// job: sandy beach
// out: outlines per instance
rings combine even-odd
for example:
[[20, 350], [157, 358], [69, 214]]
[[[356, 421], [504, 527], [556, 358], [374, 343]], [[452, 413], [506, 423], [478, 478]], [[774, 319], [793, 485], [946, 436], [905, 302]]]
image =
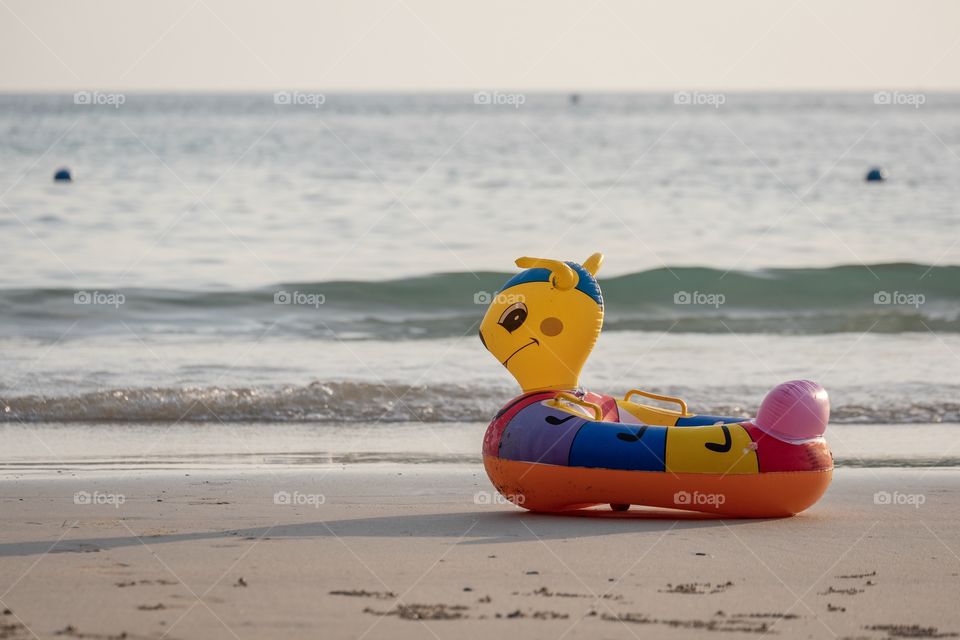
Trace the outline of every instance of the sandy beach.
[[960, 510], [960, 472], [942, 469], [839, 469], [825, 498], [808, 512], [794, 518], [762, 521], [716, 519], [677, 512], [633, 510], [623, 515], [601, 510], [565, 516], [533, 515], [496, 499], [480, 465], [367, 465], [308, 467], [280, 465], [274, 468], [197, 471], [7, 471], [0, 485], [1, 638], [176, 638], [334, 637], [339, 638], [484, 638], [496, 633], [548, 638], [690, 637], [706, 634], [826, 638], [958, 637], [960, 621], [955, 605], [960, 589], [960, 534], [955, 527]]

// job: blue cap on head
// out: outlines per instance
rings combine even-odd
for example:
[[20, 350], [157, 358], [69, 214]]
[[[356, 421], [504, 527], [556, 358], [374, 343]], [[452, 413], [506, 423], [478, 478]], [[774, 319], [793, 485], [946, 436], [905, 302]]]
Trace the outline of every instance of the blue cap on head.
[[[576, 271], [579, 277], [576, 289], [591, 297], [599, 306], [603, 307], [603, 299], [599, 285], [595, 277], [582, 266], [576, 263], [568, 261], [564, 263]], [[550, 282], [551, 270], [544, 268], [531, 268], [516, 274], [501, 287], [500, 292], [512, 287], [529, 282]]]

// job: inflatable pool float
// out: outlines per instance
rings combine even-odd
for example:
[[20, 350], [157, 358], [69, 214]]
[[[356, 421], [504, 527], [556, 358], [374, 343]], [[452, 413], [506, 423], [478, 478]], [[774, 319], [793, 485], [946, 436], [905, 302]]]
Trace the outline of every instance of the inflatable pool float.
[[[515, 263], [524, 270], [509, 280], [493, 298], [480, 326], [481, 342], [518, 381], [524, 393], [507, 403], [492, 420], [483, 439], [484, 466], [492, 483], [505, 498], [528, 510], [554, 512], [608, 504], [616, 511], [633, 505], [690, 510], [737, 517], [774, 517], [794, 515], [813, 505], [825, 492], [832, 478], [833, 458], [823, 437], [829, 417], [829, 397], [821, 385], [804, 379], [783, 383], [768, 393], [754, 419], [691, 414], [684, 400], [633, 389], [621, 399], [579, 388], [579, 374], [603, 326], [603, 296], [595, 277], [603, 257], [596, 253], [582, 264], [535, 258], [520, 258]], [[635, 401], [638, 396], [677, 405], [670, 409]]]

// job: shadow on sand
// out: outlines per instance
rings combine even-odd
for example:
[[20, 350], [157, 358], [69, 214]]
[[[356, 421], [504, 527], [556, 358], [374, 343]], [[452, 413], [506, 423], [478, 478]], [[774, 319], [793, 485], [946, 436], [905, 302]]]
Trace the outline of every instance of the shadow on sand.
[[641, 509], [625, 512], [594, 509], [554, 514], [541, 514], [511, 511], [486, 511], [388, 516], [308, 522], [256, 527], [143, 536], [136, 535], [72, 539], [67, 536], [59, 540], [0, 543], [0, 557], [25, 556], [49, 553], [74, 553], [93, 552], [134, 546], [221, 539], [252, 539], [371, 538], [448, 538], [453, 544], [490, 544], [538, 539], [547, 540], [644, 533], [659, 535], [671, 529], [679, 530], [742, 525], [764, 521], [750, 520], [726, 520], [708, 514], [690, 513], [667, 510]]

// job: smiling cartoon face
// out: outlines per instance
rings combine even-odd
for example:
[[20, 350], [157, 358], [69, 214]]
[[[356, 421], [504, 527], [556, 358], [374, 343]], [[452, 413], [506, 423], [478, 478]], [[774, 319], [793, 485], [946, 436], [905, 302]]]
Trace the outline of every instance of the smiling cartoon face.
[[600, 269], [602, 254], [594, 254], [582, 266], [575, 263], [533, 258], [519, 258], [515, 264], [526, 269], [509, 280], [492, 300], [480, 326], [480, 337], [486, 347], [513, 375], [525, 392], [548, 389], [572, 389], [578, 386], [579, 374], [600, 332], [603, 318], [602, 296], [594, 275]]

